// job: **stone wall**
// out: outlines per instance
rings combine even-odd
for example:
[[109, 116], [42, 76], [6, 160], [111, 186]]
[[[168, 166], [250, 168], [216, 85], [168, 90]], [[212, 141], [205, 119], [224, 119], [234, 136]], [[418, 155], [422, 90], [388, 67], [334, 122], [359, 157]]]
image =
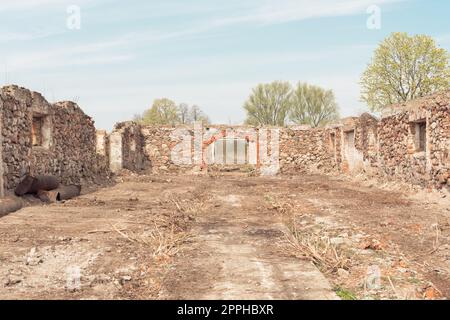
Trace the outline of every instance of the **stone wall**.
[[[137, 172], [145, 170], [149, 166], [148, 159], [143, 152], [144, 148], [144, 137], [141, 130], [141, 126], [139, 124], [129, 121], [131, 122], [124, 122], [116, 124], [111, 134], [107, 138], [103, 138], [104, 139], [103, 143], [98, 143], [97, 149], [99, 153], [107, 149], [109, 150], [108, 154], [110, 162], [110, 167], [113, 172], [117, 172], [121, 169], [126, 169]], [[96, 138], [102, 138], [101, 133], [99, 133]], [[103, 144], [107, 144], [106, 148]]]
[[[207, 168], [222, 169], [239, 166], [253, 167], [261, 172], [280, 171], [284, 173], [291, 172], [306, 172], [313, 169], [328, 172], [337, 170], [337, 163], [334, 158], [331, 143], [327, 138], [329, 130], [318, 129], [314, 130], [307, 130], [300, 128], [262, 128], [239, 126], [226, 126], [214, 125], [212, 126], [198, 127], [190, 126], [168, 127], [142, 126], [142, 132], [144, 139], [144, 151], [151, 164], [152, 172], [157, 173], [176, 173], [203, 170]], [[273, 163], [277, 163], [273, 168], [269, 168]], [[194, 139], [197, 134], [201, 139]]]
[[331, 134], [334, 131], [330, 129], [312, 129], [308, 127], [302, 128], [294, 128], [281, 129], [280, 144], [280, 168], [282, 173], [305, 173], [315, 171], [325, 172], [338, 171]]
[[[145, 126], [141, 128], [144, 158], [149, 159], [153, 173], [178, 173], [193, 170], [205, 170], [209, 167], [227, 168], [230, 164], [252, 166], [259, 172], [286, 173], [292, 174], [313, 172], [330, 173], [342, 172], [351, 174], [364, 173], [421, 185], [440, 188], [449, 184], [449, 176], [450, 132], [449, 91], [388, 108], [389, 112], [380, 119], [366, 113], [358, 117], [346, 118], [325, 128], [313, 128], [302, 126], [283, 128], [261, 128], [237, 126], [199, 126], [163, 127]], [[417, 152], [416, 147], [418, 134], [416, 130], [417, 125], [423, 122], [426, 126], [426, 150]], [[238, 151], [239, 147], [246, 152], [243, 156], [233, 156], [225, 150], [222, 158], [222, 149]], [[267, 171], [267, 162], [278, 162], [274, 167]]]
[[353, 173], [363, 171], [372, 171], [371, 168], [377, 166], [378, 158], [377, 139], [378, 135], [377, 131], [379, 119], [365, 112], [361, 117], [351, 117], [343, 119], [335, 127], [333, 131], [336, 137], [335, 144], [336, 145], [335, 158], [336, 163], [340, 166], [341, 171], [348, 173]]
[[340, 168], [342, 172], [353, 174], [361, 172], [378, 176], [386, 180], [396, 180], [418, 185], [436, 188], [448, 187], [450, 175], [450, 90], [405, 103], [387, 107], [383, 113], [380, 120], [369, 114], [363, 114], [362, 116], [343, 119], [330, 132], [336, 139], [335, 148], [335, 162]]
[[[150, 163], [151, 169], [153, 173], [165, 173], [182, 171], [182, 169], [189, 169], [193, 167], [188, 164], [180, 165], [175, 164], [171, 159], [171, 154], [176, 145], [181, 142], [181, 138], [178, 139], [172, 135], [177, 128], [161, 126], [143, 126], [142, 131], [144, 146], [144, 153]], [[191, 128], [186, 127], [180, 130], [187, 130], [193, 137], [193, 127]]]
[[109, 158], [110, 160], [109, 140], [109, 136], [106, 130], [97, 130], [96, 133], [96, 150], [98, 162], [98, 172], [107, 172], [110, 176], [112, 172], [110, 168], [110, 163]]
[[141, 127], [145, 143], [144, 151], [151, 164], [153, 173], [182, 173], [211, 169], [226, 170], [236, 166], [263, 167], [268, 157], [257, 156], [257, 145], [261, 153], [265, 150], [267, 155], [276, 151], [270, 149], [270, 141], [262, 140], [259, 128], [248, 127], [215, 125], [211, 126], [192, 125], [190, 126], [164, 127], [146, 126]]
[[355, 128], [355, 147], [362, 155], [362, 159], [366, 166], [377, 166], [378, 162], [378, 148], [377, 144], [378, 138], [378, 126], [379, 120], [373, 116], [365, 112], [361, 117], [358, 118]]
[[0, 100], [2, 127], [2, 140], [3, 182], [6, 189], [11, 190], [17, 185], [26, 174], [36, 175], [45, 174], [58, 176], [62, 184], [85, 184], [97, 182], [109, 176], [109, 170], [103, 164], [105, 159], [96, 153], [96, 132], [93, 120], [88, 116], [75, 104], [71, 102], [49, 103], [38, 93], [14, 86], [10, 86], [0, 89]]
[[169, 173], [184, 173], [234, 167], [250, 167], [263, 174], [290, 173], [328, 173], [345, 172], [351, 174], [363, 172], [389, 179], [439, 188], [450, 185], [450, 91], [387, 108], [380, 120], [369, 114], [344, 119], [335, 124], [322, 128], [299, 126], [284, 128], [259, 128], [243, 126], [203, 126], [198, 123], [191, 126], [168, 127], [160, 126], [142, 126], [134, 122], [118, 123], [110, 134], [103, 130], [96, 131], [93, 121], [73, 102], [49, 103], [38, 93], [14, 86], [1, 88], [0, 95], [0, 142], [2, 146], [0, 154], [3, 164], [0, 168], [0, 184], [11, 191], [26, 174], [46, 174], [57, 175], [63, 184], [83, 184], [95, 182], [108, 177], [110, 173], [126, 169], [136, 172]]
[[[450, 95], [450, 91], [415, 100], [406, 104], [395, 105], [387, 109], [378, 126], [378, 149], [379, 161], [378, 168], [383, 175], [404, 181], [425, 186], [441, 187], [445, 185], [450, 185]], [[425, 144], [424, 148], [420, 148], [420, 125], [424, 129], [423, 140]]]

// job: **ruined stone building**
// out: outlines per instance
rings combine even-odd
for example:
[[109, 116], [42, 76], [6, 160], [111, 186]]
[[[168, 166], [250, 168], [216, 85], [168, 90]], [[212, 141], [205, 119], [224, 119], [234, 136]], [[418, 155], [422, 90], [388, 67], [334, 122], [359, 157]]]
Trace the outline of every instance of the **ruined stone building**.
[[[198, 171], [210, 166], [219, 166], [239, 165], [252, 166], [261, 173], [267, 172], [271, 174], [279, 172], [292, 174], [311, 173], [345, 173], [354, 174], [359, 172], [389, 180], [395, 180], [435, 188], [450, 188], [450, 90], [402, 104], [390, 106], [385, 109], [380, 119], [367, 113], [357, 117], [347, 118], [325, 128], [312, 128], [305, 126], [296, 126], [285, 128], [255, 128], [240, 126], [208, 126], [195, 128], [195, 126], [164, 127], [140, 126], [129, 122], [126, 126], [135, 126], [138, 135], [133, 136], [132, 146], [142, 146], [143, 157], [139, 155], [140, 170], [142, 166], [141, 160], [145, 159], [153, 172], [158, 173], [176, 172], [194, 170]], [[133, 169], [127, 145], [127, 137], [123, 135], [123, 158], [114, 164], [113, 171], [122, 168]], [[275, 162], [275, 171], [267, 169]]]
[[0, 152], [2, 164], [0, 168], [0, 185], [7, 190], [13, 190], [25, 175], [54, 175], [60, 178], [60, 182], [66, 184], [83, 184], [92, 183], [109, 175], [109, 168], [105, 161], [96, 151], [96, 131], [93, 120], [88, 116], [73, 102], [62, 102], [51, 104], [38, 93], [14, 86], [7, 86], [0, 89], [0, 141], [1, 145]]
[[450, 188], [450, 90], [403, 104], [387, 107], [380, 120], [369, 114], [345, 119], [324, 128], [313, 128], [302, 126], [283, 128], [257, 128], [241, 126], [190, 126], [168, 127], [142, 126], [133, 122], [118, 123], [110, 134], [103, 130], [96, 131], [93, 121], [76, 104], [69, 102], [50, 104], [38, 93], [14, 86], [8, 86], [0, 90], [1, 159], [0, 172], [1, 186], [11, 191], [25, 175], [49, 174], [58, 176], [63, 184], [84, 184], [97, 182], [123, 169], [139, 172], [168, 173], [201, 171], [211, 167], [244, 166], [263, 174], [287, 173], [291, 174], [316, 173], [352, 173], [360, 172], [381, 177], [434, 188]]

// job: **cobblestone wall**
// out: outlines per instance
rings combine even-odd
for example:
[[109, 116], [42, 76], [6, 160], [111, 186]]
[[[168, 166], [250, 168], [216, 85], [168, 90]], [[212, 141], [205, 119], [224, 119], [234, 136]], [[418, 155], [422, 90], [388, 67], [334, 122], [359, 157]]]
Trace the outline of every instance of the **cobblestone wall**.
[[[358, 117], [347, 118], [325, 128], [315, 129], [304, 127], [274, 128], [264, 128], [212, 126], [200, 130], [203, 158], [210, 160], [211, 154], [219, 140], [233, 132], [236, 137], [247, 140], [249, 151], [252, 147], [257, 159], [245, 163], [258, 169], [264, 166], [264, 151], [270, 156], [272, 147], [263, 148], [269, 136], [265, 137], [264, 131], [278, 130], [279, 142], [277, 153], [279, 162], [278, 170], [282, 173], [296, 173], [319, 172], [325, 173], [342, 172], [350, 174], [364, 173], [382, 177], [387, 180], [396, 180], [438, 188], [449, 186], [450, 172], [450, 113], [449, 108], [450, 90], [401, 105], [389, 106], [381, 119], [366, 113]], [[142, 127], [145, 154], [151, 160], [153, 172], [170, 172], [185, 171], [201, 164], [195, 161], [196, 155], [194, 144], [194, 127], [179, 128], [163, 127]], [[173, 162], [171, 156], [181, 152], [180, 144], [189, 142], [192, 149], [186, 156], [192, 161], [191, 165], [180, 166]], [[192, 138], [184, 139], [175, 134], [179, 130]], [[423, 150], [420, 149], [420, 143], [425, 144]]]
[[95, 144], [96, 140], [96, 133], [93, 121], [75, 104], [71, 102], [49, 103], [38, 93], [14, 86], [8, 86], [0, 89], [0, 101], [2, 125], [2, 143], [3, 177], [5, 189], [12, 190], [26, 174], [38, 175], [47, 174], [58, 176], [62, 184], [85, 184], [99, 182], [109, 176], [109, 170], [102, 163], [103, 159], [96, 152]]
[[[188, 164], [177, 164], [172, 161], [172, 152], [175, 152], [175, 147], [182, 142], [181, 137], [177, 137], [173, 134], [176, 128], [171, 127], [143, 126], [142, 130], [144, 145], [144, 152], [151, 165], [151, 169], [153, 173], [159, 173], [180, 172], [184, 170], [192, 168], [192, 166]], [[193, 128], [189, 128], [177, 128], [180, 130], [186, 130], [193, 138]]]
[[378, 149], [379, 162], [378, 166], [381, 173], [387, 177], [391, 177], [416, 184], [439, 187], [450, 184], [450, 91], [423, 98], [401, 105], [395, 105], [387, 109], [378, 126]]
[[380, 120], [368, 113], [358, 117], [347, 118], [325, 128], [314, 129], [302, 126], [283, 128], [259, 128], [240, 126], [182, 126], [178, 127], [142, 126], [134, 122], [118, 123], [111, 134], [95, 129], [93, 121], [73, 102], [49, 103], [38, 93], [14, 86], [1, 88], [0, 97], [2, 174], [4, 188], [12, 190], [25, 174], [56, 174], [64, 184], [82, 184], [95, 182], [110, 176], [110, 170], [117, 172], [124, 168], [138, 173], [146, 170], [156, 173], [178, 173], [205, 170], [209, 167], [247, 166], [262, 174], [288, 173], [292, 174], [317, 172], [326, 173], [344, 172], [354, 174], [361, 171], [390, 179], [439, 188], [450, 186], [450, 91], [445, 92], [399, 105], [388, 107]]
[[280, 145], [280, 165], [282, 173], [305, 173], [313, 171], [316, 172], [326, 172], [337, 171], [338, 169], [333, 149], [332, 134], [333, 130], [327, 129], [312, 129], [307, 127], [305, 128], [290, 128], [281, 130]]
[[115, 125], [113, 131], [109, 136], [108, 140], [111, 169], [115, 172], [121, 169], [126, 169], [137, 172], [145, 170], [149, 166], [148, 159], [144, 153], [144, 137], [141, 130], [141, 126], [139, 124], [129, 121], [131, 122], [123, 122]]

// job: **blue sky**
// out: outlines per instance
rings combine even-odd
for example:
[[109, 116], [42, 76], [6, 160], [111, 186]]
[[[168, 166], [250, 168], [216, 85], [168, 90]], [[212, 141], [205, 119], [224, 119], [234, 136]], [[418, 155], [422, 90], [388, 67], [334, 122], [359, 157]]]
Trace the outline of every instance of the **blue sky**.
[[[198, 104], [215, 123], [241, 123], [246, 116], [241, 107], [257, 83], [283, 80], [292, 82], [305, 81], [334, 90], [343, 116], [355, 115], [367, 109], [359, 99], [359, 79], [379, 42], [394, 31], [432, 35], [441, 47], [450, 50], [450, 0], [241, 0], [169, 0], [162, 1], [126, 0], [0, 0], [0, 85], [14, 83], [44, 94], [49, 101], [74, 100], [96, 121], [97, 128], [110, 129], [115, 122], [130, 119], [150, 106], [155, 98], [168, 97], [179, 103]], [[369, 30], [365, 24], [369, 16], [366, 11], [370, 5], [378, 5], [381, 10], [381, 30]], [[68, 5], [77, 5], [81, 10], [81, 30], [67, 29]]]

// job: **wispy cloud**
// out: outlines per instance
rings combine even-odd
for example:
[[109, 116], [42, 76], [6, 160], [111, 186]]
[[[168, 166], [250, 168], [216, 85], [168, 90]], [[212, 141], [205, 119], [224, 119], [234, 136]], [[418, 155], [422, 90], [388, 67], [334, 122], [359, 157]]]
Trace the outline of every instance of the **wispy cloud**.
[[0, 43], [4, 42], [21, 41], [25, 41], [41, 39], [52, 36], [63, 34], [66, 31], [57, 30], [59, 31], [56, 30], [52, 31], [46, 31], [20, 32], [16, 32], [0, 31]]
[[30, 33], [9, 32], [8, 32], [7, 31], [5, 32], [0, 32], [0, 42], [6, 42], [20, 40], [29, 40], [34, 38], [34, 35]]
[[[398, 2], [409, 1], [407, 0], [317, 0], [313, 1], [307, 0], [250, 0], [243, 2], [229, 0], [229, 5], [228, 10], [221, 10], [217, 9], [209, 19], [205, 19], [186, 26], [181, 29], [168, 32], [148, 32], [139, 36], [135, 35], [137, 40], [156, 41], [190, 37], [201, 34], [210, 33], [214, 30], [230, 27], [236, 25], [254, 24], [259, 25], [278, 24], [309, 19], [325, 17], [342, 16], [358, 14], [365, 14], [368, 7], [372, 5], [383, 5]], [[203, 9], [207, 11], [208, 5]], [[178, 13], [181, 17], [183, 13]], [[214, 12], [211, 8], [209, 11]]]
[[2, 0], [0, 3], [0, 11], [13, 10], [18, 10], [26, 8], [31, 8], [40, 6], [44, 5], [53, 4], [59, 2], [56, 0], [23, 0], [19, 1], [13, 0]]
[[134, 55], [120, 52], [128, 42], [124, 39], [117, 39], [119, 40], [96, 43], [91, 43], [74, 46], [67, 46], [55, 48], [48, 48], [44, 50], [34, 51], [30, 53], [11, 54], [4, 58], [8, 69], [10, 72], [36, 69], [51, 68], [105, 64], [127, 61], [132, 59]]
[[[56, 5], [61, 6], [66, 6], [71, 4], [75, 1], [65, 0], [0, 0], [0, 12], [4, 11], [21, 10], [38, 8], [41, 9], [44, 7], [52, 6]], [[93, 1], [91, 0], [77, 0], [76, 3], [78, 5], [84, 4]]]
[[250, 8], [249, 12], [229, 17], [220, 18], [214, 21], [215, 26], [224, 26], [243, 23], [274, 24], [283, 23], [314, 18], [336, 16], [343, 16], [364, 13], [367, 8], [371, 5], [379, 5], [407, 0], [318, 0], [314, 1], [304, 0], [267, 0], [257, 6], [258, 1]]

